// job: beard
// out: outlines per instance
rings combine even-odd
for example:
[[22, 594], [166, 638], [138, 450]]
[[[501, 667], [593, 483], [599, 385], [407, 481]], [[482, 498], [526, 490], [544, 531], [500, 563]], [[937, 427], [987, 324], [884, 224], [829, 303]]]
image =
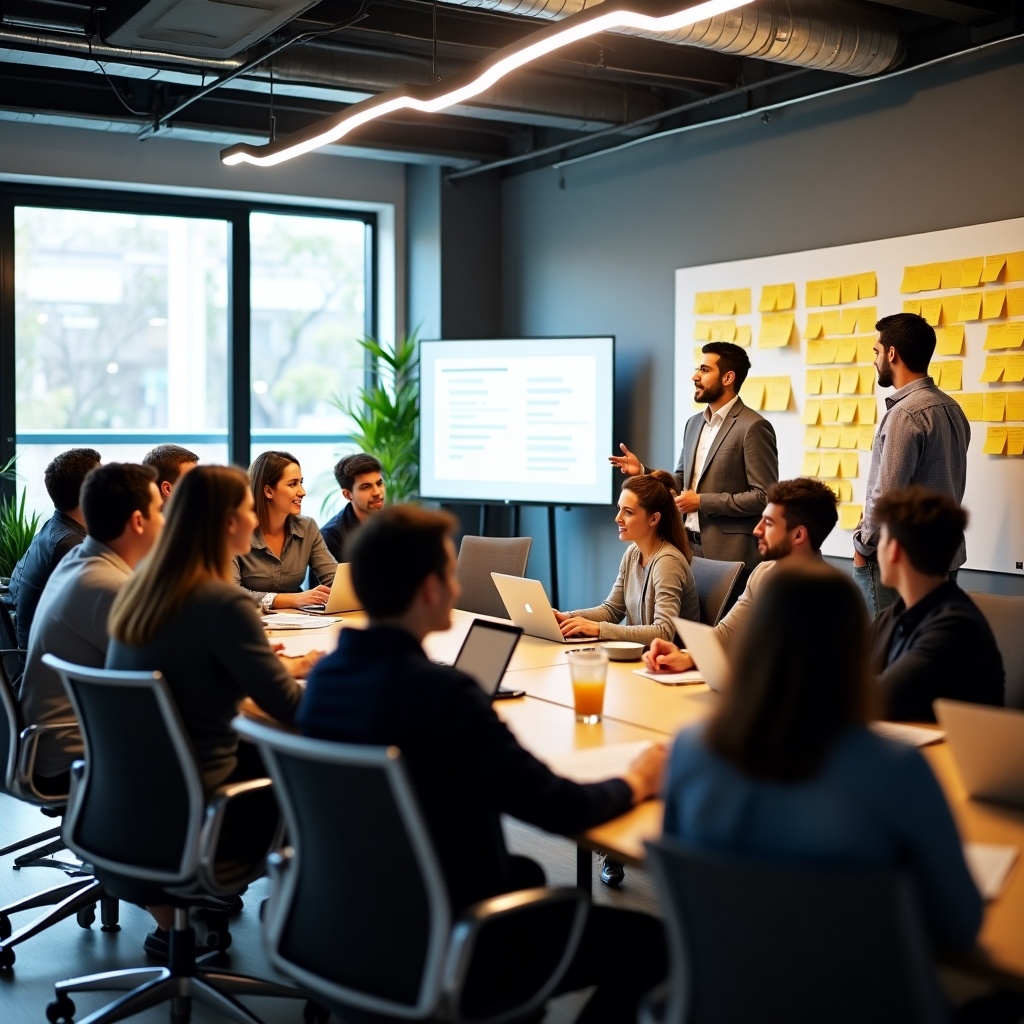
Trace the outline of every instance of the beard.
[[793, 551], [793, 545], [791, 539], [787, 536], [781, 541], [773, 546], [768, 546], [762, 553], [759, 546], [759, 554], [763, 562], [774, 561], [787, 557]]
[[724, 386], [719, 382], [709, 385], [700, 393], [695, 395], [694, 402], [711, 404], [721, 398], [724, 394]]
[[893, 387], [893, 378], [891, 365], [888, 359], [883, 354], [883, 361], [881, 366], [876, 368], [879, 387]]

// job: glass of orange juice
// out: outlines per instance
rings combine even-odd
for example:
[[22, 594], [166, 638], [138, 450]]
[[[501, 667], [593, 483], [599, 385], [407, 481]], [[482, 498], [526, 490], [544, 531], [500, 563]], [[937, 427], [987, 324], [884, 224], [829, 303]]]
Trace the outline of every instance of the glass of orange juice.
[[574, 696], [574, 703], [577, 721], [586, 724], [596, 724], [602, 720], [602, 716], [608, 660], [607, 652], [604, 648], [598, 647], [593, 649], [570, 652], [569, 659]]

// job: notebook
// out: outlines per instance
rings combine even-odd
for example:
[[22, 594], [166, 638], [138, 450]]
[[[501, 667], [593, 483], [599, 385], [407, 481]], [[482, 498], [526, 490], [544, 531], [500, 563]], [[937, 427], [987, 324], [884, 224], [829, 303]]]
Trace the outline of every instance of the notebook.
[[362, 603], [357, 596], [352, 584], [350, 563], [340, 563], [337, 568], [328, 599], [325, 605], [311, 605], [301, 606], [300, 610], [307, 613], [333, 615], [362, 609]]
[[933, 705], [938, 720], [943, 728], [958, 772], [968, 793], [971, 797], [1024, 807], [1024, 711], [938, 698]]
[[563, 637], [542, 583], [537, 580], [491, 572], [491, 577], [513, 622], [526, 634], [559, 643], [594, 643], [594, 637]]
[[522, 632], [518, 626], [475, 619], [470, 626], [453, 666], [473, 677], [486, 695], [492, 699], [497, 699], [523, 695], [522, 691], [501, 689], [500, 684]]

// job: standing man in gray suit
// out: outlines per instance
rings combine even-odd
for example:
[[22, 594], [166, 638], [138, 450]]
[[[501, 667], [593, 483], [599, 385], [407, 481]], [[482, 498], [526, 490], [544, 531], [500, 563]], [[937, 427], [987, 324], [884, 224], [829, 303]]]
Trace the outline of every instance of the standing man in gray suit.
[[[751, 366], [745, 349], [728, 342], [711, 342], [702, 347], [702, 361], [693, 374], [694, 400], [708, 407], [688, 420], [685, 427], [683, 447], [675, 473], [680, 488], [675, 503], [682, 515], [694, 554], [705, 558], [745, 562], [745, 578], [759, 563], [757, 544], [752, 532], [765, 506], [767, 488], [778, 481], [778, 457], [775, 433], [771, 423], [743, 404], [738, 394]], [[646, 471], [638, 458], [622, 443], [622, 456], [610, 456], [610, 462], [629, 476]]]

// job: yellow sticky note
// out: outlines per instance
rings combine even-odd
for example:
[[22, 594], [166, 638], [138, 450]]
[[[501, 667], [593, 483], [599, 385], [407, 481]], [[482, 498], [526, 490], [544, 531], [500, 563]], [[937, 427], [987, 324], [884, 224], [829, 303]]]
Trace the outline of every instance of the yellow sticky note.
[[858, 399], [850, 399], [844, 398], [839, 400], [839, 422], [848, 424], [856, 422], [858, 410]]
[[806, 425], [814, 425], [818, 423], [820, 418], [821, 405], [820, 401], [811, 400], [806, 402], [802, 416], [802, 423]]
[[994, 319], [1002, 316], [1005, 305], [1006, 293], [1005, 289], [994, 289], [983, 292], [983, 306], [982, 319]]
[[853, 495], [853, 491], [852, 484], [848, 481], [842, 479], [839, 483], [838, 494], [839, 500], [843, 502], [848, 502], [852, 501]]
[[858, 297], [858, 278], [854, 275], [842, 277], [840, 287], [841, 303], [848, 303], [855, 302]]
[[1010, 253], [1007, 256], [1005, 279], [1007, 281], [1020, 281], [1024, 280], [1024, 250]]
[[736, 325], [736, 335], [734, 340], [735, 344], [745, 347], [750, 347], [752, 338], [752, 334], [751, 325]]
[[801, 469], [801, 476], [808, 477], [815, 477], [818, 475], [820, 460], [820, 455], [816, 452], [810, 451], [804, 453]]
[[1005, 343], [1006, 328], [1010, 325], [1004, 323], [988, 324], [984, 346], [985, 350], [1001, 349], [1007, 347], [1012, 347]]
[[858, 441], [859, 427], [855, 426], [843, 426], [841, 429], [839, 447], [843, 449], [856, 449]]
[[856, 329], [859, 333], [869, 332], [875, 329], [875, 323], [879, 320], [876, 306], [865, 306], [858, 308], [857, 324]]
[[809, 307], [821, 306], [821, 281], [808, 281], [806, 285], [806, 305]]
[[964, 393], [955, 396], [962, 408], [966, 417], [970, 421], [982, 421], [983, 417], [984, 401], [984, 397], [983, 393]]
[[960, 310], [961, 300], [960, 294], [959, 295], [946, 296], [942, 298], [942, 321], [947, 324], [951, 324], [961, 322]]
[[858, 400], [858, 422], [861, 424], [872, 424], [875, 422], [877, 410], [877, 401], [872, 397], [870, 398], [862, 398]]
[[928, 365], [927, 370], [928, 376], [932, 377], [934, 382], [937, 384], [941, 373], [941, 362], [932, 360]]
[[924, 265], [921, 269], [921, 291], [938, 290], [941, 286], [942, 263], [930, 263]]
[[834, 478], [839, 475], [840, 461], [840, 453], [836, 452], [823, 452], [820, 457], [820, 472], [823, 477]]
[[841, 529], [852, 531], [856, 529], [862, 518], [863, 510], [861, 505], [847, 504], [841, 504], [839, 510], [839, 524]]
[[1007, 297], [1006, 314], [1010, 317], [1017, 317], [1024, 316], [1024, 288], [1007, 289]]
[[824, 331], [824, 326], [822, 314], [818, 312], [808, 314], [805, 336], [807, 339], [818, 338]]
[[714, 312], [714, 295], [710, 292], [697, 292], [695, 295], [694, 308], [694, 313], [700, 315], [710, 314]]
[[993, 383], [999, 381], [1002, 377], [1006, 367], [1006, 356], [988, 356], [986, 359], [984, 369], [979, 380], [984, 383]]
[[854, 451], [849, 452], [843, 452], [841, 455], [841, 475], [846, 478], [853, 478], [859, 476], [859, 462], [857, 453]]
[[858, 275], [858, 283], [859, 299], [874, 298], [877, 294], [877, 276], [875, 270]]
[[941, 276], [941, 287], [945, 289], [961, 288], [963, 260], [943, 261]]
[[789, 343], [794, 324], [794, 315], [790, 313], [776, 313], [774, 314], [763, 314], [761, 318], [761, 328], [758, 343], [759, 347], [786, 347]]
[[822, 387], [822, 370], [808, 370], [805, 374], [805, 394], [810, 395], [820, 394]]
[[836, 335], [842, 333], [842, 310], [827, 310], [821, 313], [823, 328], [826, 335]]
[[862, 366], [858, 368], [859, 370], [859, 387], [858, 389], [861, 394], [873, 394], [876, 381], [876, 373], [873, 366]]
[[838, 421], [839, 415], [839, 400], [830, 399], [826, 399], [821, 401], [821, 411], [822, 423], [834, 423]]
[[1005, 410], [1006, 404], [1005, 397], [1005, 393], [999, 392], [989, 392], [984, 394], [983, 411], [983, 419], [987, 422], [1002, 422], [1005, 417]]
[[826, 395], [833, 395], [838, 394], [839, 389], [840, 371], [837, 369], [827, 369], [822, 371], [822, 393]]
[[868, 451], [872, 450], [875, 429], [873, 425], [869, 424], [859, 426], [858, 449]]
[[694, 328], [694, 340], [701, 341], [711, 341], [711, 329], [709, 321], [696, 321]]
[[1016, 353], [1005, 356], [1005, 369], [1003, 377], [1004, 382], [1020, 382], [1024, 381], [1024, 354], [1017, 354]]
[[737, 325], [734, 319], [725, 319], [721, 320], [711, 321], [711, 332], [712, 340], [734, 342], [737, 334]]
[[836, 341], [826, 339], [817, 343], [820, 347], [818, 351], [820, 356], [819, 361], [823, 363], [834, 363], [836, 359], [838, 344]]
[[1007, 401], [1006, 410], [1006, 415], [1008, 420], [1024, 420], [1024, 391], [1011, 391], [1006, 394]]
[[840, 311], [839, 326], [839, 333], [846, 335], [854, 334], [857, 329], [857, 321], [858, 311], [854, 308], [849, 309], [844, 309]]
[[932, 327], [937, 326], [940, 322], [942, 314], [942, 298], [923, 300], [921, 306], [921, 315]]
[[765, 390], [765, 382], [764, 378], [748, 378], [745, 382], [743, 389], [743, 397], [744, 403], [754, 410], [759, 410], [762, 408]]
[[979, 285], [981, 276], [984, 266], [984, 257], [974, 257], [962, 260], [962, 272], [961, 276], [960, 287], [965, 288], [977, 287]]
[[838, 305], [841, 301], [841, 278], [830, 278], [821, 281], [821, 301], [822, 305]]
[[983, 452], [990, 455], [999, 455], [1003, 454], [1007, 440], [1007, 427], [988, 427]]
[[765, 285], [762, 289], [761, 297], [758, 307], [759, 312], [771, 312], [777, 309], [779, 294], [778, 285]]
[[733, 292], [729, 291], [718, 291], [714, 293], [714, 310], [717, 315], [732, 315], [736, 313], [736, 304]]
[[804, 448], [816, 448], [820, 446], [822, 433], [821, 427], [806, 427], [804, 434]]
[[822, 428], [821, 448], [836, 448], [840, 446], [841, 434], [841, 428], [836, 425], [827, 425]]
[[900, 292], [904, 294], [911, 294], [921, 291], [921, 281], [922, 267], [918, 266], [907, 266], [905, 268], [900, 288]]
[[1024, 454], [1024, 427], [1009, 427], [1007, 430], [1007, 454], [1013, 456], [1018, 456]]
[[751, 313], [751, 289], [746, 289], [735, 289], [732, 293], [735, 306], [735, 313], [745, 315]]
[[937, 328], [936, 333], [936, 355], [958, 355], [962, 353], [964, 338], [964, 325], [960, 323], [943, 328]]
[[909, 300], [904, 300], [902, 306], [902, 311], [908, 313], [912, 313], [917, 315], [921, 315], [921, 299], [911, 299]]
[[875, 357], [873, 347], [875, 340], [875, 336], [867, 336], [856, 338], [856, 362], [861, 363], [873, 363]]
[[835, 360], [838, 363], [851, 363], [856, 360], [857, 350], [857, 346], [856, 339], [842, 339], [837, 344]]
[[796, 287], [794, 283], [785, 283], [778, 286], [778, 296], [777, 309], [781, 311], [794, 309], [795, 304], [795, 299]]
[[963, 363], [958, 360], [944, 361], [941, 365], [941, 372], [938, 386], [944, 391], [959, 391], [962, 387], [962, 377]]
[[960, 300], [959, 321], [971, 321], [980, 319], [981, 313], [983, 292], [971, 292], [960, 295]]
[[844, 368], [840, 374], [839, 393], [844, 394], [855, 394], [858, 392], [860, 380], [860, 368], [855, 366]]
[[784, 411], [788, 408], [791, 391], [791, 379], [787, 376], [768, 377], [766, 381], [765, 411]]
[[980, 279], [981, 283], [992, 283], [998, 280], [1004, 268], [1006, 261], [1006, 254], [997, 254], [985, 256], [985, 264]]

